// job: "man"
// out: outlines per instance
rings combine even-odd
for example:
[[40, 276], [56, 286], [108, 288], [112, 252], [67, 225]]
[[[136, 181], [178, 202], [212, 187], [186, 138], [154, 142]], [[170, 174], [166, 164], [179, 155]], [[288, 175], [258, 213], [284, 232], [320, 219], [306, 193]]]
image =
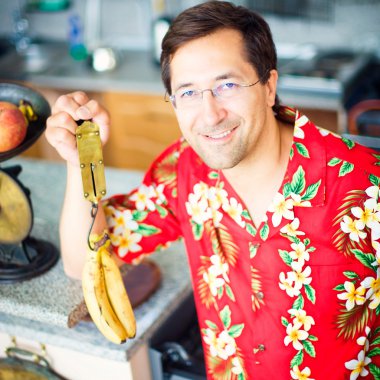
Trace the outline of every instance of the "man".
[[[380, 244], [380, 209], [378, 201], [380, 177], [378, 158], [374, 152], [316, 127], [298, 111], [279, 106], [276, 95], [277, 74], [275, 49], [268, 25], [260, 16], [244, 8], [220, 1], [210, 1], [188, 9], [176, 18], [164, 40], [161, 61], [163, 80], [184, 138], [175, 143], [159, 156], [147, 173], [141, 187], [126, 195], [115, 196], [104, 202], [104, 212], [99, 211], [94, 230], [100, 232], [108, 227], [115, 252], [126, 262], [137, 261], [140, 255], [152, 252], [179, 238], [185, 237], [209, 379], [332, 379], [379, 378]], [[102, 141], [106, 142], [109, 128], [109, 116], [101, 106], [79, 91], [60, 98], [54, 106], [46, 131], [48, 139], [68, 163], [67, 188], [61, 223], [62, 254], [68, 275], [79, 276], [84, 258], [89, 210], [88, 202], [82, 201], [80, 176], [74, 134], [77, 119], [91, 119], [100, 125]]]

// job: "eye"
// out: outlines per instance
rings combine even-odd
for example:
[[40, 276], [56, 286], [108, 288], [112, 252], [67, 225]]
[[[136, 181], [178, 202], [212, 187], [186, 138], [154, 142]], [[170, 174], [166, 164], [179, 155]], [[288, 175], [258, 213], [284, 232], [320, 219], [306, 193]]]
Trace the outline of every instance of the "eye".
[[228, 83], [224, 83], [219, 86], [221, 91], [226, 91], [236, 89], [238, 86], [239, 85], [233, 82], [226, 82]]
[[227, 82], [220, 84], [216, 89], [216, 94], [217, 94], [222, 97], [231, 96], [233, 96], [239, 88], [239, 84], [232, 82]]
[[189, 98], [194, 97], [197, 93], [197, 91], [195, 90], [187, 90], [183, 92], [182, 92], [179, 94], [180, 98]]

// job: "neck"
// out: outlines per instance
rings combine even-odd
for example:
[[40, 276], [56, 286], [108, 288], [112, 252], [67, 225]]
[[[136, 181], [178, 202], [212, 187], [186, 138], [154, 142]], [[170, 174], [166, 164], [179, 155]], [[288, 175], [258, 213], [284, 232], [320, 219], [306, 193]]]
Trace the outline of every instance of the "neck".
[[289, 156], [290, 149], [292, 144], [293, 130], [291, 126], [275, 120], [275, 124], [273, 128], [263, 136], [258, 143], [259, 148], [255, 149], [255, 154], [245, 160], [235, 167], [227, 170], [223, 170], [223, 174], [242, 200], [247, 208], [255, 225], [258, 227], [265, 217], [268, 207], [276, 193], [278, 192], [286, 172]]
[[235, 182], [240, 183], [245, 180], [251, 184], [263, 180], [268, 181], [268, 178], [275, 178], [279, 176], [283, 177], [288, 162], [290, 149], [292, 144], [293, 130], [292, 126], [279, 121], [274, 118], [270, 128], [266, 128], [255, 147], [254, 152], [236, 166], [232, 168], [223, 170], [223, 173], [230, 183], [235, 187]]

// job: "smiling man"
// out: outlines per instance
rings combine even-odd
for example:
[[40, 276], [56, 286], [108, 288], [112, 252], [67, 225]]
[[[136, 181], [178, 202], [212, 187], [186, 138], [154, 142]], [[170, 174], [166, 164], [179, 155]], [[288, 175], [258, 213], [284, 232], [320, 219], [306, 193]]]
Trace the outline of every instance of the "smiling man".
[[[161, 61], [163, 81], [176, 114], [183, 137], [165, 150], [153, 163], [140, 187], [128, 194], [114, 196], [105, 201], [98, 213], [94, 229], [100, 232], [108, 228], [115, 253], [126, 262], [137, 262], [140, 257], [182, 237], [186, 244], [204, 352], [208, 378], [224, 380], [311, 379], [325, 380], [379, 378], [380, 331], [379, 327], [380, 299], [380, 214], [379, 193], [380, 175], [378, 154], [319, 128], [296, 110], [280, 105], [276, 93], [277, 76], [275, 47], [267, 23], [253, 11], [221, 1], [210, 1], [186, 10], [176, 18], [164, 39]], [[81, 198], [81, 183], [74, 133], [77, 119], [92, 119], [100, 125], [103, 143], [108, 139], [109, 115], [99, 104], [80, 91], [61, 97], [55, 105], [46, 130], [49, 141], [68, 162], [68, 182], [61, 223], [62, 252], [66, 273], [79, 278], [84, 258], [78, 252], [85, 252], [88, 221], [77, 219], [89, 215], [88, 204]]]
[[[275, 118], [272, 108], [275, 104], [277, 76], [274, 47], [271, 51], [273, 57], [266, 65], [260, 78], [257, 70], [248, 60], [246, 50], [242, 33], [231, 28], [222, 28], [216, 32], [191, 40], [177, 49], [170, 62], [170, 85], [173, 90], [171, 97], [183, 137], [208, 166], [214, 169], [223, 169], [223, 173], [245, 201], [247, 208], [257, 226], [264, 218], [269, 204], [280, 185], [286, 169], [293, 136], [292, 127]], [[164, 54], [163, 61], [165, 66], [167, 60]]]

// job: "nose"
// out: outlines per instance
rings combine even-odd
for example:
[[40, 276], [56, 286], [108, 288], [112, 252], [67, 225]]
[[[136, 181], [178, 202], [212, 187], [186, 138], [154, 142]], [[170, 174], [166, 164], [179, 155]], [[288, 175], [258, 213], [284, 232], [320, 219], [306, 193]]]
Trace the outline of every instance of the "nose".
[[222, 102], [219, 102], [211, 90], [207, 90], [203, 92], [203, 96], [200, 113], [202, 117], [207, 125], [217, 125], [226, 117], [227, 113], [226, 109], [224, 107]]

